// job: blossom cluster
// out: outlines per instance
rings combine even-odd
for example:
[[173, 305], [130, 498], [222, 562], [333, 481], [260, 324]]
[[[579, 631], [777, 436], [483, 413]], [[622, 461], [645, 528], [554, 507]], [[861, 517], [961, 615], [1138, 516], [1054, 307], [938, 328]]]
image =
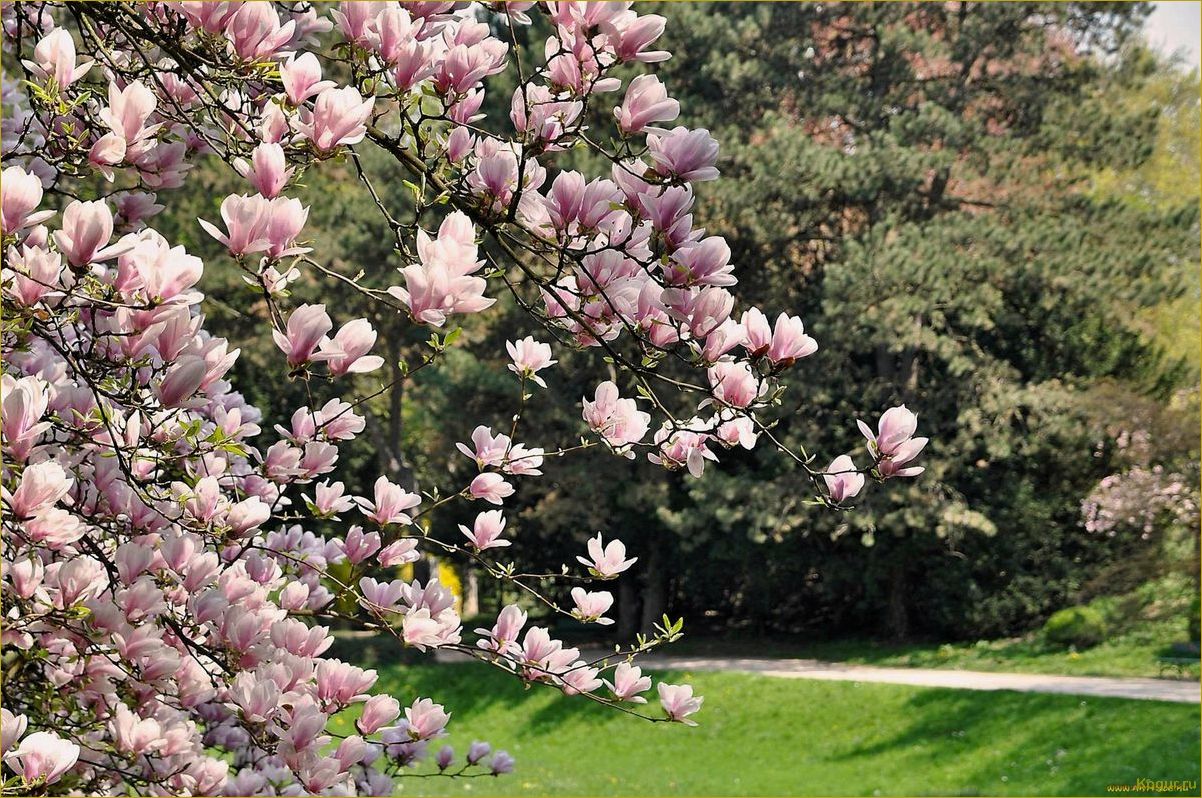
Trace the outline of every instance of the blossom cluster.
[[[234, 1], [4, 5], [4, 44], [22, 63], [26, 85], [4, 82], [2, 234], [3, 642], [6, 653], [1, 761], [23, 790], [175, 794], [393, 794], [396, 779], [423, 762], [448, 775], [510, 772], [514, 759], [479, 742], [458, 760], [442, 738], [451, 713], [428, 697], [399, 698], [378, 692], [376, 672], [329, 657], [332, 621], [351, 621], [421, 651], [447, 649], [471, 654], [522, 679], [637, 713], [653, 683], [634, 662], [639, 652], [676, 637], [677, 625], [605, 659], [589, 660], [510, 603], [490, 626], [466, 633], [446, 585], [394, 578], [396, 568], [432, 553], [462, 557], [491, 576], [518, 585], [549, 611], [604, 626], [615, 597], [582, 584], [615, 579], [637, 562], [610, 532], [589, 539], [569, 609], [540, 594], [535, 580], [486, 554], [510, 545], [505, 506], [523, 480], [540, 477], [546, 458], [598, 446], [700, 476], [725, 448], [777, 443], [760, 417], [781, 400], [783, 374], [818, 349], [799, 317], [748, 307], [735, 316], [735, 267], [727, 243], [694, 224], [694, 184], [719, 178], [717, 142], [705, 130], [674, 126], [681, 109], [656, 75], [639, 74], [624, 87], [616, 68], [668, 59], [656, 46], [666, 21], [623, 2], [541, 3], [553, 29], [538, 68], [524, 74], [509, 28], [529, 23], [534, 3], [348, 2], [335, 7]], [[378, 333], [366, 318], [335, 319], [324, 304], [288, 305], [290, 283], [331, 275], [414, 324], [439, 329], [492, 307], [500, 290], [512, 290], [541, 331], [506, 346], [522, 398], [557, 364], [552, 346], [603, 348], [618, 369], [581, 402], [589, 443], [532, 445], [482, 420], [470, 439], [444, 455], [471, 462], [471, 480], [420, 493], [384, 474], [367, 487], [339, 480], [340, 450], [367, 430], [357, 387], [379, 377]], [[311, 399], [281, 424], [264, 419], [228, 379], [240, 349], [205, 329], [202, 261], [151, 227], [200, 157], [219, 158], [246, 183], [198, 226], [221, 245], [252, 288], [289, 378], [306, 381]], [[296, 195], [303, 174], [368, 145], [383, 149], [417, 180], [417, 213], [446, 207], [435, 232], [384, 217], [396, 235], [399, 264], [380, 289], [314, 261], [305, 234], [309, 210]], [[843, 455], [824, 472], [793, 456], [826, 502], [837, 506], [860, 493], [866, 480], [917, 476], [916, 417], [899, 406], [866, 431], [872, 463], [860, 471]], [[657, 684], [659, 719], [691, 724], [703, 701], [686, 685]], [[458, 544], [428, 533], [439, 508], [453, 502], [482, 506]], [[507, 120], [487, 120], [481, 111], [489, 78], [508, 69], [519, 75]], [[555, 155], [576, 146], [593, 146], [611, 162], [607, 177], [557, 169]], [[604, 103], [614, 122], [610, 145], [596, 143], [584, 123]], [[357, 711], [355, 734], [335, 734], [332, 718]], [[693, 380], [663, 377], [668, 362], [692, 369]], [[653, 390], [665, 384], [680, 390], [670, 403]], [[435, 364], [450, 335], [421, 365]]]

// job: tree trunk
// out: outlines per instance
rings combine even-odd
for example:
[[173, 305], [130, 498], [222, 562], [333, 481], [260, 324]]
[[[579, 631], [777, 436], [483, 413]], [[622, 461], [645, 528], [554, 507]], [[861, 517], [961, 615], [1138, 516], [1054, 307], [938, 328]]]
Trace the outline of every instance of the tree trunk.
[[654, 634], [654, 625], [659, 622], [666, 611], [667, 592], [666, 575], [661, 565], [661, 554], [658, 546], [652, 545], [646, 566], [644, 570], [644, 582], [640, 630], [646, 634]]
[[632, 581], [627, 578], [618, 581], [618, 603], [616, 636], [622, 640], [631, 640], [637, 632], [638, 614], [638, 594]]
[[904, 567], [897, 566], [891, 572], [890, 576], [886, 623], [889, 634], [894, 640], [901, 641], [907, 639], [909, 635], [909, 612], [907, 602], [908, 581]]
[[385, 341], [392, 385], [388, 390], [388, 404], [387, 417], [384, 422], [383, 438], [377, 450], [378, 463], [381, 471], [391, 479], [409, 490], [416, 491], [417, 487], [412, 471], [408, 466], [403, 450], [403, 410], [405, 382], [401, 365], [401, 348], [398, 330]]

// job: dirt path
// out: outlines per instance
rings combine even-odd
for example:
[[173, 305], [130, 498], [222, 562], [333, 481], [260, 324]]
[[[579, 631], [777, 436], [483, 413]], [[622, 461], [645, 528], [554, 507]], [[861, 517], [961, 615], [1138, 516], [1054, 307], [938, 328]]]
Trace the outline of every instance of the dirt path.
[[975, 690], [1003, 690], [1192, 703], [1200, 702], [1200, 684], [1193, 681], [1129, 677], [1092, 677], [914, 668], [891, 668], [835, 663], [802, 659], [718, 658], [647, 655], [639, 658], [639, 664], [648, 669], [657, 669], [742, 672], [784, 678], [868, 682]]

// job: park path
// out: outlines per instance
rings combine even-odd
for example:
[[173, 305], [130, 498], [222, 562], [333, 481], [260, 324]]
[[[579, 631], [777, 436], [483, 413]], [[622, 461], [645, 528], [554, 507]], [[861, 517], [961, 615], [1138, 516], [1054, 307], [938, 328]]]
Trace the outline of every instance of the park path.
[[878, 667], [804, 659], [788, 659], [693, 657], [649, 654], [639, 658], [638, 664], [650, 670], [680, 670], [741, 672], [782, 678], [866, 682], [976, 690], [998, 690], [1193, 703], [1200, 702], [1200, 685], [1197, 681], [1128, 677], [1092, 677], [939, 669]]

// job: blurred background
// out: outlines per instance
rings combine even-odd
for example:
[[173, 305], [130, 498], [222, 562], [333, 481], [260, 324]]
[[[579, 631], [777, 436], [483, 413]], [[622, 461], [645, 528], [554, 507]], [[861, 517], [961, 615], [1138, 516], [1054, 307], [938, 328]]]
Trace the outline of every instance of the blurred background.
[[[854, 512], [835, 514], [805, 504], [813, 496], [803, 475], [775, 452], [732, 450], [699, 481], [642, 462], [599, 456], [548, 461], [545, 478], [521, 483], [508, 512], [516, 562], [557, 572], [598, 530], [620, 536], [640, 561], [619, 583], [612, 638], [628, 639], [666, 614], [686, 619], [681, 654], [812, 657], [849, 663], [1197, 679], [1199, 539], [1199, 98], [1198, 3], [683, 3], [655, 9], [669, 19], [664, 46], [675, 55], [657, 70], [691, 126], [706, 126], [721, 143], [721, 180], [701, 186], [695, 215], [733, 247], [741, 300], [800, 314], [821, 350], [794, 370], [776, 434], [826, 461], [863, 445], [853, 421], [904, 401], [930, 439], [922, 478], [874, 487]], [[509, 718], [488, 715], [498, 686], [472, 670], [441, 676], [404, 663], [391, 644], [347, 637], [338, 643], [346, 656], [392, 668], [398, 691], [433, 681], [460, 690], [460, 715], [527, 742], [526, 774], [496, 788], [508, 791], [860, 794], [880, 790], [1097, 794], [1112, 780], [1097, 764], [1108, 760], [1131, 776], [1198, 776], [1198, 709], [1129, 701], [1093, 710], [1075, 698], [1025, 697], [1018, 703], [928, 691], [867, 693], [822, 683], [789, 698], [823, 714], [817, 728], [847, 716], [854, 753], [776, 783], [746, 767], [713, 782], [690, 780], [679, 760], [655, 760], [656, 745], [687, 745], [638, 735], [605, 756], [652, 780], [574, 781], [554, 764], [599, 754], [585, 742], [571, 755], [538, 748], [538, 733], [566, 741], [579, 717], [549, 697]], [[366, 485], [380, 469], [413, 488], [463, 482], [471, 463], [445, 460], [479, 418], [507, 425], [517, 389], [502, 361], [503, 341], [539, 332], [521, 310], [503, 298], [493, 310], [469, 321], [445, 366], [375, 399], [368, 407], [372, 432], [342, 450], [347, 484]], [[234, 383], [271, 418], [295, 408], [304, 388], [289, 382], [258, 317], [237, 271], [197, 226], [241, 180], [206, 162], [188, 195], [154, 225], [207, 259], [206, 308], [211, 327], [243, 348]], [[306, 186], [315, 256], [383, 287], [397, 281], [390, 236], [351, 168], [329, 165]], [[521, 439], [532, 446], [582, 433], [580, 401], [607, 367], [594, 352], [561, 352]], [[734, 705], [775, 715], [777, 689], [711, 675], [698, 750], [703, 771], [730, 752], [731, 735], [775, 747]], [[515, 599], [458, 562], [427, 560], [406, 575], [435, 575], [457, 590], [465, 615], [488, 615]], [[310, 274], [295, 289], [296, 301], [323, 301], [340, 320], [375, 313], [354, 294]], [[381, 354], [393, 363], [418, 351], [428, 335], [400, 317], [374, 317]], [[363, 161], [385, 177], [386, 202], [403, 216], [410, 193], [388, 157], [363, 149]], [[430, 534], [454, 540], [468, 512], [451, 508], [431, 519]], [[974, 723], [992, 724], [992, 740], [967, 749], [953, 734]], [[920, 762], [888, 758], [931, 737], [948, 743]], [[904, 727], [864, 732], [865, 719], [889, 708]], [[839, 771], [835, 762], [880, 767], [881, 784]], [[488, 101], [507, 112], [511, 89], [492, 81]], [[537, 22], [516, 35], [535, 50], [548, 33]], [[558, 633], [587, 645], [607, 642], [564, 627]], [[1146, 735], [1147, 746], [1123, 743], [1124, 734]], [[785, 737], [790, 751], [816, 742]]]

